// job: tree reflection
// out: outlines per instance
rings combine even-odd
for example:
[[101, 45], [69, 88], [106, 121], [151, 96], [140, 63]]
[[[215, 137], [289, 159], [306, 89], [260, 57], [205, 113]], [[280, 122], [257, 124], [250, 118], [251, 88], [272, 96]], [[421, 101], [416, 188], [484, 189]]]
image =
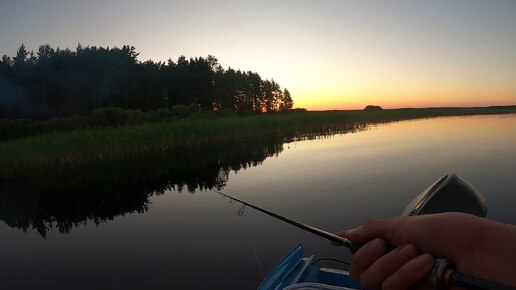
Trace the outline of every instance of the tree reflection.
[[120, 164], [116, 164], [109, 170], [118, 170], [113, 174], [104, 179], [87, 180], [87, 178], [75, 176], [75, 180], [82, 179], [82, 183], [74, 182], [74, 176], [66, 176], [14, 185], [3, 186], [0, 195], [0, 219], [9, 226], [27, 231], [35, 229], [44, 239], [48, 232], [55, 228], [62, 233], [68, 233], [75, 227], [90, 221], [98, 224], [112, 220], [117, 216], [122, 216], [129, 213], [145, 213], [149, 208], [149, 197], [162, 194], [169, 190], [181, 192], [186, 191], [193, 193], [197, 190], [222, 189], [228, 180], [229, 173], [261, 164], [266, 158], [279, 154], [283, 149], [283, 140], [279, 138], [271, 138], [257, 142], [224, 144], [211, 144], [195, 150], [183, 151], [179, 153], [148, 154], [143, 160], [126, 160]]
[[149, 197], [162, 194], [170, 190], [181, 192], [186, 191], [193, 193], [197, 190], [221, 189], [226, 185], [230, 171], [237, 171], [259, 165], [268, 157], [276, 156], [283, 151], [283, 144], [297, 140], [323, 138], [335, 134], [368, 129], [366, 123], [345, 123], [335, 126], [325, 126], [305, 130], [272, 135], [257, 139], [242, 137], [223, 142], [215, 141], [209, 144], [194, 144], [189, 147], [177, 148], [171, 152], [157, 150], [137, 154], [100, 163], [93, 168], [65, 168], [55, 171], [43, 173], [28, 180], [18, 180], [14, 183], [0, 185], [0, 219], [9, 226], [27, 231], [35, 229], [44, 239], [48, 232], [55, 228], [62, 233], [68, 233], [75, 227], [89, 221], [99, 224], [129, 213], [145, 213], [149, 208]]

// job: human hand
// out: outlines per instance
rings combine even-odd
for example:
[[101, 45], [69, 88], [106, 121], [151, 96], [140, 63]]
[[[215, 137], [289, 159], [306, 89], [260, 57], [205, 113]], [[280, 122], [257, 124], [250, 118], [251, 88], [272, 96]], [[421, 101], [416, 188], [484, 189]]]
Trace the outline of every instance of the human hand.
[[[513, 247], [516, 242], [516, 227], [461, 213], [444, 213], [440, 214], [403, 217], [369, 221], [355, 229], [337, 233], [357, 244], [368, 243], [355, 253], [351, 266], [350, 273], [353, 278], [361, 283], [363, 287], [371, 289], [406, 289], [416, 286], [429, 272], [433, 266], [433, 257], [443, 258], [453, 263], [459, 272], [480, 278], [509, 285], [516, 285], [516, 278], [511, 274], [516, 265], [516, 252]], [[387, 243], [398, 248], [385, 254]]]

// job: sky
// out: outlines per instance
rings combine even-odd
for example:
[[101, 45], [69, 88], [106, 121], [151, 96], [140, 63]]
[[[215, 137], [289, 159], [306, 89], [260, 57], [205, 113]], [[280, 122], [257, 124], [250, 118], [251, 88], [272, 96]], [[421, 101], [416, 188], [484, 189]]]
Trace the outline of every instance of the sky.
[[183, 55], [190, 57], [214, 55], [224, 67], [258, 72], [264, 78], [272, 78], [291, 92], [296, 106], [312, 110], [359, 109], [371, 104], [387, 108], [414, 107], [516, 105], [516, 1], [436, 0], [391, 1], [299, 0], [224, 1], [210, 0], [192, 0], [184, 1], [164, 0], [146, 1], [132, 0], [116, 1], [80, 0], [0, 0], [0, 55], [14, 56], [21, 43], [35, 51], [41, 44], [74, 49], [77, 45], [116, 46], [133, 45], [140, 54], [139, 60], [163, 61]]

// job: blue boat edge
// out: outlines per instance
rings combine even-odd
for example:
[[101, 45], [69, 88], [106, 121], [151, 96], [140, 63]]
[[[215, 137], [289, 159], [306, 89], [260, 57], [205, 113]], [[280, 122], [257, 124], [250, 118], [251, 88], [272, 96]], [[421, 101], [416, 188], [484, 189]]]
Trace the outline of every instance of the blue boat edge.
[[344, 289], [360, 289], [360, 285], [352, 280], [348, 272], [343, 270], [319, 267], [315, 264], [316, 260], [314, 255], [305, 258], [305, 251], [304, 247], [301, 243], [296, 246], [278, 262], [259, 286], [257, 290], [276, 290], [287, 289], [291, 290], [298, 289], [333, 289], [337, 290]]

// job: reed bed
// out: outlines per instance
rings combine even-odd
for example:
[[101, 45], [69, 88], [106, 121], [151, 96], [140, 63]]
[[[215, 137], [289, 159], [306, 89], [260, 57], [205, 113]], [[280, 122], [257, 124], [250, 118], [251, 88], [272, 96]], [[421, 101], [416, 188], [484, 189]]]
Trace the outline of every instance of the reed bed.
[[0, 184], [19, 183], [31, 183], [38, 184], [51, 182], [77, 186], [88, 183], [100, 184], [118, 182], [122, 183], [135, 178], [141, 178], [142, 172], [152, 172], [160, 169], [159, 163], [172, 163], [176, 166], [188, 167], [207, 159], [214, 160], [218, 158], [216, 152], [210, 153], [214, 145], [229, 150], [235, 146], [245, 147], [251, 142], [267, 139], [279, 144], [366, 129], [371, 125], [388, 122], [422, 118], [484, 114], [516, 113], [516, 109], [476, 108], [478, 109], [408, 109], [400, 110], [364, 111], [290, 112], [285, 113], [173, 120], [165, 122], [148, 123], [116, 128], [105, 127], [42, 135], [13, 140], [0, 141]]

